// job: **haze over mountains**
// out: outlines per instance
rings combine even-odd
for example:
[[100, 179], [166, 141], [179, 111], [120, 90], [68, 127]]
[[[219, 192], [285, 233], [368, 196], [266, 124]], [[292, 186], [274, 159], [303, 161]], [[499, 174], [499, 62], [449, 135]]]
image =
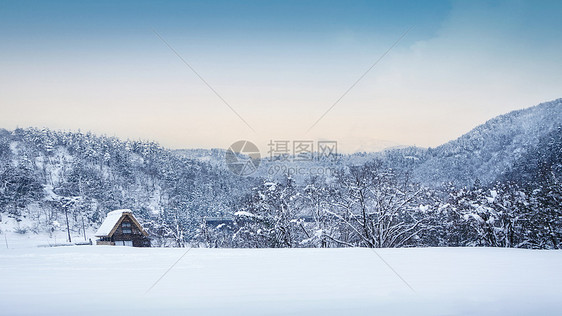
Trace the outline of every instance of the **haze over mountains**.
[[[391, 166], [397, 168], [411, 168], [415, 180], [426, 185], [436, 186], [449, 182], [459, 185], [471, 186], [477, 180], [483, 183], [490, 183], [502, 174], [509, 172], [516, 161], [522, 157], [536, 151], [536, 147], [542, 139], [562, 126], [562, 99], [549, 101], [529, 108], [515, 111], [493, 118], [456, 139], [434, 148], [408, 147], [391, 148], [377, 152], [362, 152], [349, 155], [342, 155], [339, 160], [343, 165], [354, 164], [361, 164], [373, 159], [383, 159]], [[174, 151], [179, 155], [196, 160], [208, 162], [214, 165], [224, 167], [224, 150], [220, 149], [188, 149]], [[262, 176], [267, 173], [257, 173]]]

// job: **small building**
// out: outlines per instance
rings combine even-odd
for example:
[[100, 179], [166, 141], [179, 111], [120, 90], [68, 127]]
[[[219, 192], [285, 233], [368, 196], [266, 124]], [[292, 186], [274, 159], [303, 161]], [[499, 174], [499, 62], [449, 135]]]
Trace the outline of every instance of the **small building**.
[[95, 235], [98, 238], [96, 242], [97, 245], [114, 245], [140, 247], [150, 247], [150, 240], [147, 233], [133, 215], [132, 211], [128, 209], [123, 209], [121, 210], [116, 210], [108, 213], [104, 221], [97, 231]]

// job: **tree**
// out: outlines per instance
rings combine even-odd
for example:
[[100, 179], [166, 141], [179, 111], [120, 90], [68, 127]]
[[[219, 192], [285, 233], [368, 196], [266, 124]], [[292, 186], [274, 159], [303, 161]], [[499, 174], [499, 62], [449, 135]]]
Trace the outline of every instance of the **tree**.
[[299, 195], [296, 190], [293, 178], [287, 177], [278, 182], [266, 181], [260, 186], [255, 188], [253, 193], [245, 198], [240, 209], [234, 214], [236, 223], [238, 228], [234, 236], [240, 246], [247, 247], [267, 247], [276, 248], [285, 247], [290, 248], [299, 246], [300, 235], [302, 234], [300, 226], [303, 220], [298, 218], [299, 208]]
[[11, 205], [11, 213], [18, 216], [21, 215], [21, 211], [29, 204], [42, 198], [44, 194], [43, 187], [39, 181], [37, 181], [33, 173], [32, 169], [24, 165], [22, 165], [15, 167], [6, 163], [0, 176], [0, 205], [6, 206]]
[[419, 208], [419, 198], [422, 190], [418, 185], [411, 183], [407, 173], [398, 173], [391, 169], [382, 167], [382, 162], [376, 160], [361, 166], [353, 166], [346, 171], [342, 171], [339, 177], [340, 187], [339, 201], [334, 204], [336, 211], [328, 212], [341, 220], [356, 239], [350, 240], [342, 240], [341, 243], [347, 245], [358, 245], [372, 248], [389, 247], [401, 247], [413, 244], [416, 237], [425, 229], [426, 218]]

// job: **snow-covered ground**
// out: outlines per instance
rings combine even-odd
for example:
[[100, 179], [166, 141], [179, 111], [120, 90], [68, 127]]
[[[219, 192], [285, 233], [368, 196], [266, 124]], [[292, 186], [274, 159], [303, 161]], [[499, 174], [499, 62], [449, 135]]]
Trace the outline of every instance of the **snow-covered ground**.
[[[96, 239], [94, 235], [95, 229], [86, 229], [86, 236], [81, 232], [71, 231], [71, 237], [72, 243], [68, 243], [68, 237], [67, 232], [61, 224], [50, 232], [46, 232], [44, 229], [34, 233], [33, 220], [23, 218], [19, 223], [15, 219], [4, 216], [0, 224], [0, 250], [8, 248], [11, 249], [34, 248], [39, 247], [47, 247], [64, 244], [72, 245], [75, 243], [84, 243], [90, 240], [94, 243]], [[18, 231], [23, 232], [18, 234]]]
[[[101, 246], [74, 246], [68, 247], [11, 249], [0, 249], [0, 315], [295, 315], [433, 315], [553, 315], [562, 313], [562, 251], [544, 251], [480, 248], [428, 248], [406, 249], [346, 249], [190, 249], [139, 248]], [[376, 254], [381, 255], [414, 290], [410, 289]], [[149, 291], [150, 287], [181, 257], [180, 261]]]

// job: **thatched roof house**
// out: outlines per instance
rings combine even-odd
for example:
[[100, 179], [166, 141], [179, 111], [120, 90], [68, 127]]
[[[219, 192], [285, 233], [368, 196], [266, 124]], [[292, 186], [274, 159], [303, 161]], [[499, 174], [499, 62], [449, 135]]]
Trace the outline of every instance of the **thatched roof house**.
[[132, 211], [128, 209], [123, 209], [121, 210], [116, 210], [108, 213], [106, 218], [98, 230], [95, 235], [98, 239], [96, 242], [97, 245], [115, 245], [141, 247], [150, 247], [150, 241], [147, 233], [133, 215]]

